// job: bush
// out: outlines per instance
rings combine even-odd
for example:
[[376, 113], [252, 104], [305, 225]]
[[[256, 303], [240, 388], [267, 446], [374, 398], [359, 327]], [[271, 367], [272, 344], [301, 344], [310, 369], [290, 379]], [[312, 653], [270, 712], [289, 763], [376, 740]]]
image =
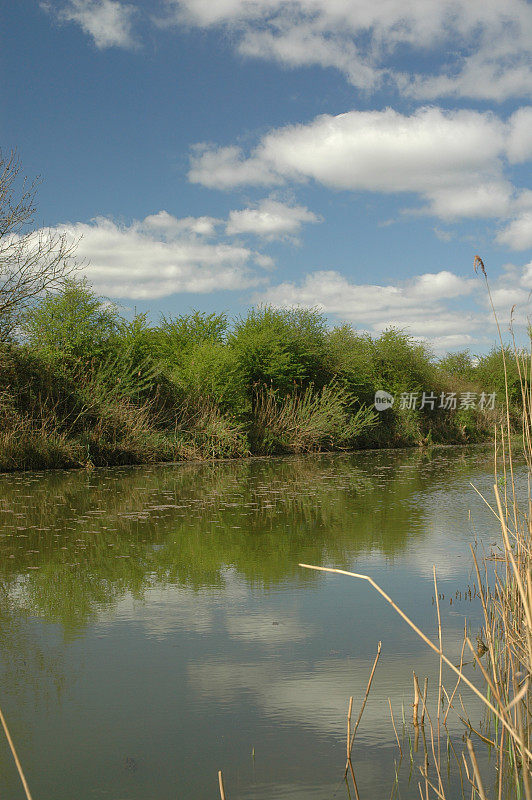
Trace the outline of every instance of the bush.
[[155, 341], [159, 356], [168, 364], [174, 365], [180, 363], [183, 352], [190, 348], [206, 342], [219, 344], [224, 343], [228, 325], [226, 314], [208, 314], [193, 310], [190, 314], [174, 317], [168, 317], [162, 316], [160, 325], [156, 333]]
[[431, 350], [427, 345], [418, 342], [402, 330], [391, 328], [384, 331], [379, 338], [375, 339], [373, 345], [373, 372], [376, 386], [398, 396], [403, 392], [412, 392], [433, 391], [437, 389], [437, 375]]
[[[518, 367], [513, 349], [508, 346], [503, 349], [494, 347], [487, 355], [479, 356], [475, 370], [475, 378], [477, 383], [481, 385], [487, 393], [496, 392], [498, 403], [505, 404], [505, 364], [508, 378], [508, 394], [511, 405], [522, 409], [522, 395]], [[530, 359], [525, 355], [525, 364]]]
[[[497, 392], [503, 398], [504, 374], [501, 352], [494, 350], [475, 364], [467, 350], [435, 360], [429, 348], [398, 329], [388, 329], [376, 338], [345, 325], [328, 330], [323, 316], [314, 309], [277, 309], [267, 306], [255, 308], [229, 328], [226, 314], [206, 314], [196, 311], [177, 317], [163, 317], [159, 326], [150, 326], [146, 314], [137, 314], [130, 322], [120, 316], [117, 309], [104, 303], [84, 281], [69, 280], [56, 295], [47, 294], [30, 312], [25, 322], [25, 344], [0, 344], [0, 419], [4, 427], [0, 457], [3, 468], [134, 463], [187, 458], [237, 457], [255, 453], [287, 453], [340, 448], [425, 445], [435, 442], [477, 441], [491, 435], [498, 413], [471, 409], [439, 409], [440, 393]], [[437, 399], [434, 409], [402, 407], [402, 393], [418, 395], [433, 393]], [[513, 354], [506, 352], [512, 404], [519, 406], [518, 374]], [[386, 390], [395, 397], [394, 407], [377, 414], [372, 410], [376, 390]]]
[[474, 367], [472, 358], [469, 350], [464, 350], [459, 352], [447, 354], [438, 360], [438, 367], [443, 375], [469, 382], [473, 381], [475, 368]]
[[227, 341], [235, 353], [248, 389], [251, 393], [261, 386], [268, 386], [276, 391], [286, 392], [293, 389], [294, 383], [305, 384], [312, 382], [320, 387], [332, 377], [327, 374], [327, 344], [325, 319], [317, 311], [310, 309], [276, 309], [270, 306], [262, 306], [250, 310], [246, 318], [238, 321]]
[[337, 379], [339, 383], [357, 396], [362, 403], [373, 404], [376, 388], [374, 369], [374, 340], [367, 334], [359, 334], [348, 324], [337, 327], [327, 333], [328, 364], [329, 370]]
[[120, 325], [120, 316], [115, 306], [106, 304], [92, 290], [86, 281], [68, 278], [60, 292], [47, 294], [42, 300], [29, 311], [22, 327], [22, 333], [31, 349], [47, 360], [57, 362], [61, 362], [69, 366], [95, 358], [100, 358], [109, 354], [116, 339]]
[[231, 410], [234, 414], [239, 415], [246, 411], [248, 406], [244, 376], [234, 350], [217, 341], [201, 341], [190, 345], [182, 351], [179, 360], [170, 372], [171, 379], [179, 391], [182, 403], [195, 409], [204, 404], [210, 405], [215, 404], [225, 411]]
[[189, 417], [186, 421], [186, 425], [178, 432], [178, 440], [187, 458], [232, 458], [250, 456], [246, 433], [243, 425], [222, 414], [216, 406], [204, 404], [193, 417]]

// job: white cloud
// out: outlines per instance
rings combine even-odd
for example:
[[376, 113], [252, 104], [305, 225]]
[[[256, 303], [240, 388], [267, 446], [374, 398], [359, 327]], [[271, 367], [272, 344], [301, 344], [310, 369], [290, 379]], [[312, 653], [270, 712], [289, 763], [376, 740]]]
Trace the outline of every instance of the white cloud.
[[524, 250], [532, 247], [532, 210], [520, 214], [506, 227], [497, 235], [497, 241], [502, 244], [506, 244], [515, 250]]
[[[467, 347], [491, 341], [495, 332], [495, 324], [486, 287], [478, 277], [465, 278], [447, 270], [419, 275], [409, 280], [388, 285], [355, 283], [335, 270], [318, 270], [306, 274], [299, 283], [286, 281], [256, 294], [255, 300], [281, 307], [315, 307], [339, 322], [349, 322], [358, 329], [378, 334], [388, 327], [406, 328], [412, 336], [429, 342], [436, 351], [444, 352], [453, 347]], [[512, 306], [517, 305], [514, 316], [516, 326], [526, 326], [532, 299], [532, 262], [520, 267], [509, 264], [505, 266], [501, 274], [490, 278], [491, 295], [501, 323], [505, 326], [509, 322]]]
[[487, 181], [476, 184], [446, 187], [433, 191], [427, 191], [426, 196], [429, 201], [429, 211], [436, 216], [443, 219], [478, 218], [505, 217], [511, 208], [512, 202], [513, 187], [509, 181], [500, 179], [493, 181]]
[[[87, 35], [91, 36], [97, 48], [102, 49], [111, 47], [134, 48], [136, 44], [132, 31], [132, 23], [136, 10], [134, 6], [114, 0], [68, 0], [67, 4], [55, 12], [58, 18], [63, 21], [77, 23]], [[49, 3], [43, 3], [43, 8], [49, 11], [55, 11]]]
[[304, 206], [296, 205], [290, 205], [268, 198], [260, 202], [257, 207], [231, 211], [229, 217], [226, 228], [226, 233], [230, 235], [251, 233], [268, 239], [281, 238], [298, 233], [303, 223], [314, 223], [321, 221], [319, 217]]
[[219, 188], [223, 189], [241, 185], [274, 185], [280, 182], [279, 177], [271, 171], [271, 167], [257, 159], [244, 159], [241, 150], [236, 146], [218, 148], [203, 144], [196, 144], [193, 149], [191, 160], [191, 168], [188, 176], [191, 183], [199, 183], [210, 188]]
[[[212, 188], [227, 189], [248, 185], [267, 186], [314, 181], [332, 189], [374, 193], [418, 195], [422, 202], [421, 207], [407, 209], [408, 213], [429, 214], [448, 221], [477, 218], [497, 218], [508, 221], [508, 227], [498, 235], [498, 241], [519, 250], [530, 246], [530, 210], [532, 206], [532, 191], [514, 187], [506, 174], [509, 162], [516, 163], [532, 157], [531, 137], [527, 135], [532, 126], [532, 107], [521, 108], [505, 122], [492, 113], [467, 110], [448, 111], [435, 107], [424, 107], [407, 116], [389, 108], [382, 111], [352, 111], [337, 115], [321, 115], [308, 123], [291, 125], [273, 130], [266, 134], [248, 154], [238, 147], [196, 146], [191, 157], [190, 181]], [[232, 212], [235, 220], [230, 220], [229, 229], [236, 231], [238, 226], [248, 224], [260, 234], [260, 209]]]
[[286, 282], [261, 293], [260, 300], [280, 306], [293, 306], [300, 305], [319, 308], [326, 313], [376, 333], [390, 326], [407, 327], [413, 335], [432, 339], [451, 336], [470, 337], [472, 331], [477, 330], [487, 317], [483, 310], [481, 316], [448, 307], [447, 301], [467, 297], [480, 287], [477, 278], [466, 279], [448, 271], [421, 275], [401, 285], [355, 284], [336, 271], [321, 270], [306, 275], [301, 284]]
[[521, 163], [526, 161], [532, 159], [532, 107], [524, 107], [517, 110], [511, 117], [509, 121], [509, 134], [507, 146], [508, 157], [511, 163]]
[[[391, 83], [405, 94], [422, 99], [433, 99], [440, 96], [464, 96], [501, 101], [511, 96], [532, 95], [532, 72], [530, 60], [530, 43], [532, 39], [532, 8], [526, 0], [507, 0], [503, 3], [477, 0], [388, 0], [384, 3], [367, 0], [207, 0], [168, 0], [173, 11], [165, 24], [187, 24], [204, 28], [220, 26], [230, 29], [231, 37], [238, 51], [248, 56], [278, 61], [287, 66], [319, 65], [340, 70], [352, 84], [363, 90], [371, 91]], [[396, 66], [398, 52], [410, 56], [411, 64], [419, 54], [427, 64], [426, 53], [431, 52], [431, 67], [421, 72], [403, 71]]]
[[207, 241], [218, 221], [207, 217], [178, 219], [163, 211], [127, 225], [121, 225], [108, 218], [98, 217], [90, 223], [77, 223], [58, 226], [55, 230], [66, 233], [73, 240], [80, 239], [76, 252], [77, 258], [86, 263], [85, 271], [97, 292], [107, 295], [135, 299], [158, 298], [181, 292], [205, 293], [220, 290], [237, 290], [259, 285], [264, 279], [253, 265], [271, 267], [271, 261], [268, 257], [237, 244]]
[[147, 216], [141, 223], [141, 229], [159, 233], [166, 238], [171, 238], [182, 233], [187, 232], [201, 236], [211, 236], [215, 234], [216, 228], [224, 221], [219, 219], [206, 216], [196, 217], [177, 218], [164, 210], [155, 214]]
[[466, 110], [447, 111], [427, 106], [410, 115], [403, 115], [392, 109], [381, 111], [353, 111], [335, 116], [323, 115], [306, 124], [291, 125], [268, 132], [247, 157], [238, 147], [201, 146], [192, 153], [189, 180], [213, 188], [228, 189], [245, 185], [269, 185], [314, 180], [333, 189], [390, 193], [417, 193], [424, 201], [424, 211], [445, 219], [507, 216], [520, 201], [515, 189], [504, 174], [506, 150], [521, 158], [525, 153], [522, 117], [516, 114], [506, 124], [493, 114]]
[[471, 181], [492, 181], [501, 174], [500, 156], [505, 144], [505, 129], [503, 123], [492, 114], [469, 111], [446, 111], [436, 108], [422, 108], [409, 117], [392, 110], [359, 112], [353, 111], [335, 116], [323, 115], [309, 123], [289, 126], [275, 130], [266, 135], [247, 159], [237, 147], [197, 150], [192, 157], [191, 181], [222, 188], [248, 184], [264, 185], [283, 182], [288, 179], [303, 181], [311, 178], [335, 189], [363, 190], [387, 192], [431, 192], [459, 186], [464, 187]]

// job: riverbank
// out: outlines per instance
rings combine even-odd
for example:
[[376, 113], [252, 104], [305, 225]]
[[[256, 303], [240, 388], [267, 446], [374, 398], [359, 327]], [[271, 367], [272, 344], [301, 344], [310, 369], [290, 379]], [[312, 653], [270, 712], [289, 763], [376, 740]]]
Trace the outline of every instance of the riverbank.
[[[426, 345], [393, 328], [374, 338], [345, 325], [331, 330], [316, 310], [252, 308], [246, 317], [230, 323], [226, 316], [196, 312], [150, 325], [143, 314], [127, 320], [82, 282], [69, 280], [61, 292], [45, 297], [30, 311], [15, 340], [0, 344], [0, 470], [90, 467], [373, 448], [475, 443], [490, 438], [502, 415], [504, 368], [500, 350], [474, 360], [466, 351], [436, 359]], [[519, 396], [509, 381], [517, 417]], [[376, 410], [375, 394], [385, 392]]]
[[212, 398], [172, 397], [168, 386], [157, 385], [153, 391], [140, 398], [124, 395], [124, 382], [118, 378], [115, 382], [102, 376], [102, 363], [94, 361], [85, 370], [47, 362], [25, 346], [12, 345], [3, 348], [0, 372], [0, 471], [59, 468], [80, 468], [163, 462], [190, 461], [328, 451], [425, 446], [433, 444], [463, 444], [488, 440], [496, 411], [392, 408], [380, 412], [354, 399], [341, 384], [331, 382], [320, 389], [308, 386], [283, 395], [270, 388], [257, 389], [246, 408], [239, 413], [214, 402]]

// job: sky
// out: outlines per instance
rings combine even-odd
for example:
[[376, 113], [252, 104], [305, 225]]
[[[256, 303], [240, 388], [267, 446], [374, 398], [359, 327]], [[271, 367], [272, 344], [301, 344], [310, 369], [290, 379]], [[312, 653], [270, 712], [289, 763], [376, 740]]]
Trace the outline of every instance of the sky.
[[497, 335], [484, 281], [472, 268], [475, 254], [482, 256], [503, 330], [507, 329], [512, 306], [518, 338], [526, 329], [532, 286], [532, 3], [524, 0], [105, 0], [19, 0], [2, 4], [0, 36], [0, 146], [4, 157], [15, 147], [25, 175], [40, 176], [35, 227], [64, 233], [75, 242], [85, 275], [98, 293], [117, 302], [125, 313], [148, 312], [151, 319], [198, 310], [239, 316], [256, 304], [318, 307], [332, 326], [345, 322], [376, 335], [392, 325], [428, 342], [437, 354], [450, 350], [487, 351]]

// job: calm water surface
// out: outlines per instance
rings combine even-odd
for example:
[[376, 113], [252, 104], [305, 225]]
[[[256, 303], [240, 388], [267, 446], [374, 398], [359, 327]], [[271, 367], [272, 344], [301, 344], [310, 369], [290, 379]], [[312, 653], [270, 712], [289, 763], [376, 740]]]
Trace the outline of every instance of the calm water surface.
[[[447, 648], [459, 660], [459, 642], [466, 615], [474, 638], [479, 622], [477, 602], [468, 597], [474, 583], [470, 544], [492, 550], [498, 540], [497, 524], [470, 484], [490, 495], [493, 471], [491, 450], [450, 448], [431, 451], [393, 451], [271, 460], [104, 470], [0, 475], [0, 700], [36, 800], [164, 800], [218, 797], [217, 770], [223, 770], [228, 800], [329, 800], [348, 797], [342, 778], [345, 754], [346, 713], [350, 694], [357, 714], [379, 640], [383, 650], [354, 751], [361, 798], [389, 797], [394, 785], [394, 761], [398, 757], [388, 704], [390, 697], [398, 730], [408, 738], [410, 718], [412, 669], [434, 682], [438, 661], [364, 581], [300, 569], [298, 562], [352, 569], [373, 576], [430, 636], [436, 633], [432, 565], [436, 563]], [[0, 743], [0, 798], [20, 798], [24, 796], [3, 737]], [[396, 797], [419, 797], [416, 775], [402, 765]]]

